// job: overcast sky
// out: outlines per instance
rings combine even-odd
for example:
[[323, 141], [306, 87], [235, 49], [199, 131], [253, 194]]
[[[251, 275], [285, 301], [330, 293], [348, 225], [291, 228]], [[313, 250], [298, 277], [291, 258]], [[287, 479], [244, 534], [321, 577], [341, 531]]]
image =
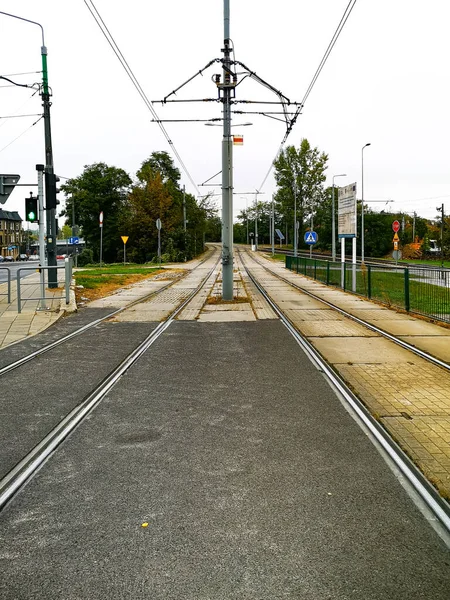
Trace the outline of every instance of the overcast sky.
[[[348, 174], [335, 182], [343, 185], [357, 181], [360, 198], [361, 149], [368, 141], [372, 145], [364, 150], [364, 194], [366, 201], [394, 200], [394, 204], [368, 203], [373, 210], [390, 209], [435, 219], [437, 206], [444, 202], [447, 215], [450, 211], [450, 84], [449, 80], [450, 38], [450, 0], [358, 0], [287, 142], [297, 146], [303, 137], [329, 155], [327, 184], [335, 174]], [[48, 54], [49, 83], [53, 91], [51, 112], [55, 173], [65, 177], [80, 176], [84, 166], [99, 161], [122, 168], [133, 177], [141, 164], [154, 151], [171, 150], [82, 0], [0, 0], [0, 10], [42, 23]], [[161, 99], [205, 66], [211, 59], [220, 58], [223, 39], [223, 0], [126, 0], [93, 0], [149, 99]], [[349, 0], [231, 0], [230, 34], [235, 48], [235, 57], [292, 100], [301, 101], [347, 5]], [[30, 90], [0, 83], [0, 173], [20, 173], [22, 183], [36, 182], [35, 164], [45, 162], [43, 120], [32, 127], [38, 116], [4, 119], [6, 115], [41, 114], [41, 99]], [[260, 188], [285, 132], [285, 124], [257, 115], [234, 116], [234, 133], [244, 134], [244, 146], [235, 148], [235, 215], [255, 197], [244, 192], [263, 191], [260, 199], [269, 201], [275, 188], [273, 173]], [[35, 72], [11, 77], [14, 81], [30, 84], [41, 79], [41, 35], [39, 27], [0, 14], [0, 75]], [[165, 125], [195, 184], [200, 184], [221, 170], [221, 128], [195, 123], [170, 123]], [[154, 105], [159, 117], [166, 119], [221, 117], [219, 103]], [[218, 93], [210, 77], [221, 70], [217, 64], [177, 94], [179, 99], [214, 97]], [[237, 90], [238, 100], [276, 100], [275, 95], [248, 79]], [[24, 218], [24, 199], [32, 188], [17, 188], [2, 209], [15, 210]], [[198, 194], [183, 171], [182, 180], [189, 192]], [[217, 176], [215, 192], [220, 194], [220, 180]], [[201, 194], [215, 189], [198, 187]], [[253, 126], [238, 126], [249, 121]]]

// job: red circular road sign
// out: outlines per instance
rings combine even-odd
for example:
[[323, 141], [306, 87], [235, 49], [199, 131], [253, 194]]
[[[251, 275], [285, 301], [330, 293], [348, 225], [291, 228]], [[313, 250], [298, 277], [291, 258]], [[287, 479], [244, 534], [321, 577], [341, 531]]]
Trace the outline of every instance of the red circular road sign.
[[395, 233], [397, 233], [398, 232], [400, 228], [400, 224], [399, 221], [395, 220], [392, 224], [392, 228]]

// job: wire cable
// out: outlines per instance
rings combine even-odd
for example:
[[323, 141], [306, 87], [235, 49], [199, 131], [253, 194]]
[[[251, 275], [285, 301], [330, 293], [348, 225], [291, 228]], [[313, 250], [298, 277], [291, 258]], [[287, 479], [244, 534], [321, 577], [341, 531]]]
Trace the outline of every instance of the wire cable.
[[7, 148], [26, 133], [41, 120], [44, 116], [42, 114], [35, 122], [18, 136], [15, 138], [5, 146], [4, 147], [0, 149], [0, 153]]
[[167, 131], [163, 124], [161, 123], [152, 103], [148, 98], [125, 58], [119, 48], [114, 38], [106, 25], [99, 12], [94, 4], [93, 0], [90, 0], [91, 7], [87, 0], [83, 1], [106, 39], [111, 47], [122, 66], [147, 107], [160, 128], [166, 140], [171, 147], [174, 154], [178, 161], [197, 193], [197, 196], [201, 194], [176, 148]]
[[296, 122], [297, 118], [301, 113], [304, 107], [304, 105], [312, 90], [331, 52], [357, 1], [358, 0], [349, 0], [346, 8], [326, 50], [306, 91], [302, 101], [291, 121], [290, 125], [266, 174], [259, 188], [259, 190], [263, 188], [273, 168], [274, 163], [281, 153], [286, 142]]

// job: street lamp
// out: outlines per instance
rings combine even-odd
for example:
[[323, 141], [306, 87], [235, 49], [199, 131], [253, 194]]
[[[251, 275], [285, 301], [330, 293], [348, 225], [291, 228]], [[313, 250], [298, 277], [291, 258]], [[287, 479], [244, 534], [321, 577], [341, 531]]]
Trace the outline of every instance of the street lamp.
[[348, 176], [345, 174], [339, 174], [333, 176], [332, 181], [332, 261], [335, 262], [336, 258], [336, 236], [335, 213], [335, 209], [334, 190], [335, 186], [334, 181], [336, 177], [341, 177]]
[[364, 154], [364, 149], [372, 144], [368, 143], [362, 147], [361, 154], [361, 193], [362, 197], [361, 202], [361, 262], [364, 263], [364, 164], [363, 160]]

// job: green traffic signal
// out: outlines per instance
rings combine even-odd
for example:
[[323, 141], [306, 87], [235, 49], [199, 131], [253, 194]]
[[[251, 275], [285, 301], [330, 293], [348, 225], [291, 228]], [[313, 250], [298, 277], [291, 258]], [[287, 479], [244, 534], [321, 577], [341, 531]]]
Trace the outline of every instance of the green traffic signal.
[[33, 223], [38, 222], [38, 207], [37, 205], [38, 201], [38, 197], [30, 197], [25, 199], [25, 209], [26, 221]]

